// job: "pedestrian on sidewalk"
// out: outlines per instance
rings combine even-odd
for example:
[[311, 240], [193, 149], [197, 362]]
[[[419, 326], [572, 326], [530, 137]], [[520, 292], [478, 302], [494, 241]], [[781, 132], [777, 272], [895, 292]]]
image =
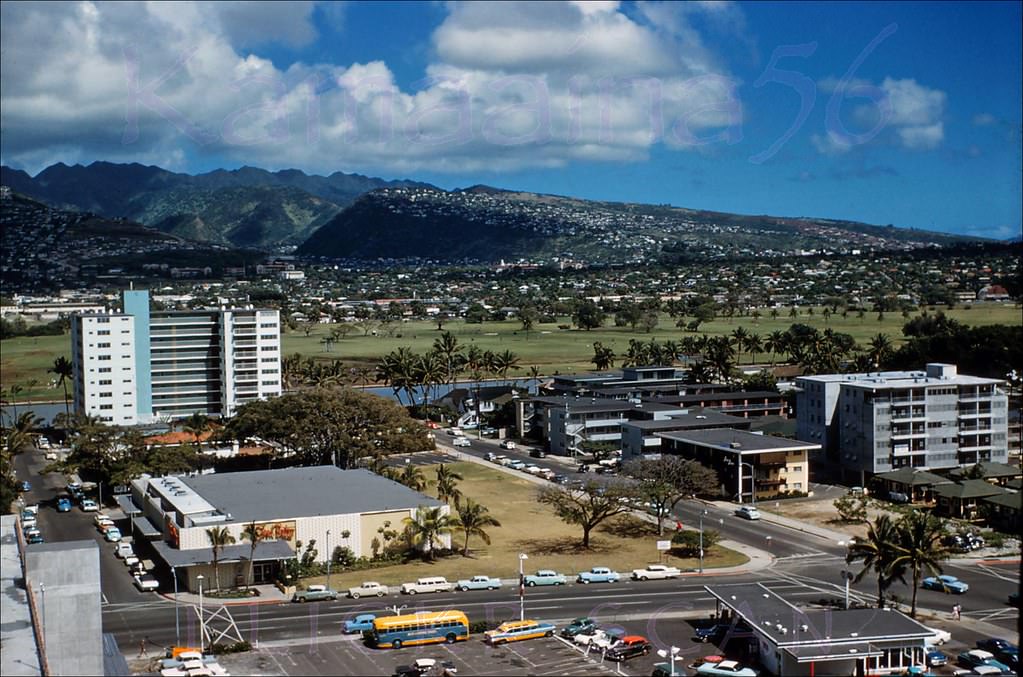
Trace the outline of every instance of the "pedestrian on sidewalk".
[[957, 603], [953, 606], [952, 611], [954, 620], [961, 620], [961, 605]]
[[148, 635], [141, 640], [140, 644], [140, 648], [138, 658], [148, 657], [148, 653], [146, 645], [148, 640]]

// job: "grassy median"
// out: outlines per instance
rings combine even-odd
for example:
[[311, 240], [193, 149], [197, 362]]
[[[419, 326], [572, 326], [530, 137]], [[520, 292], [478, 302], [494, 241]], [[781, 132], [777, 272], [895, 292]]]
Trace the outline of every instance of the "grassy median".
[[[332, 573], [331, 585], [336, 589], [346, 589], [369, 579], [396, 586], [423, 576], [443, 576], [451, 581], [479, 574], [502, 578], [508, 581], [517, 581], [518, 553], [528, 554], [525, 570], [532, 573], [539, 569], [553, 569], [570, 577], [593, 566], [607, 566], [627, 576], [635, 568], [640, 568], [659, 559], [656, 544], [658, 537], [653, 525], [629, 515], [621, 515], [598, 527], [591, 538], [591, 548], [580, 547], [581, 529], [564, 523], [547, 507], [536, 502], [537, 485], [493, 468], [474, 463], [454, 463], [449, 466], [465, 478], [457, 485], [462, 494], [487, 507], [503, 526], [487, 529], [493, 543], [488, 546], [478, 539], [470, 539], [470, 557], [452, 556], [432, 562], [418, 561], [387, 567], [349, 572]], [[717, 545], [706, 553], [705, 567], [727, 567], [745, 563], [749, 558], [739, 553]], [[685, 570], [698, 568], [698, 560], [665, 555], [660, 560]], [[460, 547], [465, 536], [456, 532], [452, 537], [453, 545]], [[435, 478], [435, 465], [422, 468], [427, 478]], [[307, 584], [324, 582], [325, 576], [302, 581]]]

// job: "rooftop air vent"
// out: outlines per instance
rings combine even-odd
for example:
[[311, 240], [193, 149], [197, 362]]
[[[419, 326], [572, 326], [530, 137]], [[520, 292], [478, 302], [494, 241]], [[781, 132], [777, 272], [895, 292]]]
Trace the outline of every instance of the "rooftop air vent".
[[734, 441], [729, 444], [730, 448], [735, 449], [740, 449], [742, 446], [740, 442]]

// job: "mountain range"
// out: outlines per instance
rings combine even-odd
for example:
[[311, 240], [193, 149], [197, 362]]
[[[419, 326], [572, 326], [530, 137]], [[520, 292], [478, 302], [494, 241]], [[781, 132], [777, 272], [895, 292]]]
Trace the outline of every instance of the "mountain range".
[[91, 212], [109, 218], [124, 218], [182, 237], [238, 247], [273, 248], [282, 245], [296, 245], [305, 241], [311, 233], [364, 193], [379, 188], [408, 185], [427, 185], [406, 181], [393, 181], [339, 172], [327, 176], [309, 175], [294, 169], [273, 172], [253, 167], [216, 171], [195, 175], [171, 172], [156, 166], [95, 162], [87, 166], [58, 163], [46, 168], [34, 177], [21, 170], [0, 166], [0, 183], [19, 193], [57, 208]]
[[0, 167], [0, 184], [56, 208], [90, 212], [105, 218], [124, 218], [184, 239], [228, 247], [273, 250], [294, 249], [302, 256], [357, 259], [423, 259], [443, 262], [536, 259], [583, 260], [592, 263], [639, 263], [670, 260], [715, 260], [733, 257], [784, 256], [814, 251], [907, 250], [950, 244], [976, 238], [832, 219], [733, 214], [659, 205], [586, 200], [571, 197], [514, 191], [479, 185], [450, 191], [410, 180], [393, 181], [337, 172], [324, 177], [292, 169], [273, 172], [252, 167], [193, 175], [171, 172], [155, 166], [95, 162], [87, 166], [54, 164], [33, 177], [21, 170]]

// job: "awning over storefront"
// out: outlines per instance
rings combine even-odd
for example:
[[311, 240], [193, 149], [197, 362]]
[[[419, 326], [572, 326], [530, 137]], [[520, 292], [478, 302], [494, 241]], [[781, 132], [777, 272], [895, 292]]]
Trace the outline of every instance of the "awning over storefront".
[[794, 657], [797, 662], [801, 663], [855, 659], [871, 656], [881, 656], [885, 653], [865, 642], [856, 644], [843, 644], [839, 646], [828, 644], [814, 646], [789, 647], [784, 650]]
[[115, 498], [118, 505], [125, 514], [129, 516], [140, 514], [143, 511], [137, 506], [136, 506], [130, 494], [123, 494], [115, 496]]
[[[181, 550], [174, 548], [164, 541], [154, 541], [153, 546], [158, 556], [170, 567], [186, 567], [212, 563], [213, 559], [212, 547]], [[294, 558], [295, 553], [287, 542], [282, 540], [258, 542], [252, 561], [276, 561]], [[220, 549], [218, 563], [225, 563], [249, 561], [251, 553], [251, 545], [247, 544], [230, 545]]]
[[152, 524], [148, 518], [139, 516], [141, 517], [135, 517], [132, 521], [134, 531], [139, 534], [148, 539], [160, 538], [162, 536], [162, 532]]

